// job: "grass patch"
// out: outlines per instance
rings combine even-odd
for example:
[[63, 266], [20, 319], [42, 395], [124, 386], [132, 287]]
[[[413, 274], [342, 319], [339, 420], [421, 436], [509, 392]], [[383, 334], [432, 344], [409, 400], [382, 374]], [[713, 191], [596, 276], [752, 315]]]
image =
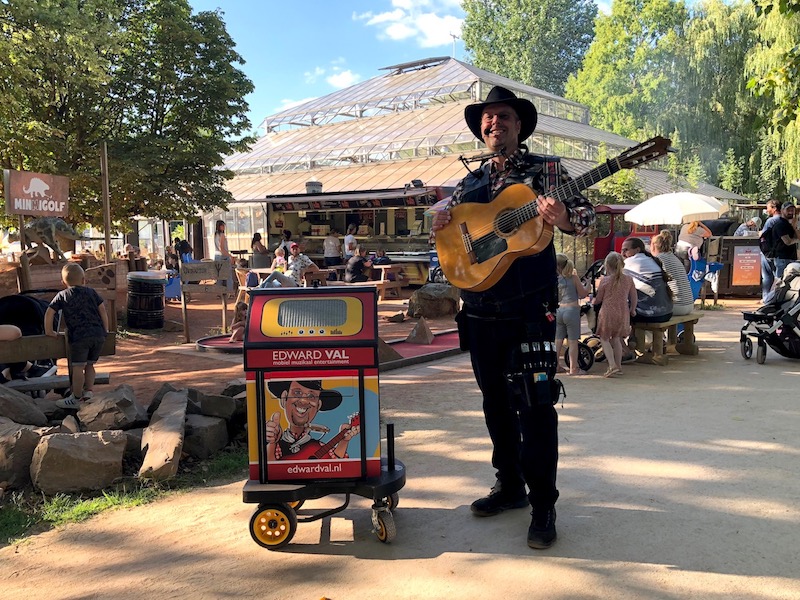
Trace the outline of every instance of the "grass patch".
[[173, 493], [186, 491], [218, 482], [227, 482], [247, 476], [248, 462], [247, 448], [226, 448], [210, 459], [188, 463], [182, 463], [178, 475], [170, 481], [157, 483], [135, 478], [128, 478], [114, 487], [92, 494], [70, 494], [60, 493], [50, 497], [30, 491], [10, 493], [0, 500], [0, 545], [15, 543], [36, 532], [64, 524], [84, 521], [104, 511], [145, 505]]
[[719, 303], [715, 305], [713, 304], [706, 303], [700, 305], [700, 310], [707, 311], [724, 311], [726, 308], [723, 303]]

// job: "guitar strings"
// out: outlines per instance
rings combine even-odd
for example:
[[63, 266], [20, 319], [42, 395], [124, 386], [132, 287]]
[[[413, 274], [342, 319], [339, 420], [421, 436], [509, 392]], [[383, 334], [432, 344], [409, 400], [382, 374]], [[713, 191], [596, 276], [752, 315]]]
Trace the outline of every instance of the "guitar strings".
[[[525, 204], [506, 212], [489, 225], [483, 226], [469, 232], [474, 239], [479, 239], [497, 230], [507, 231], [510, 226], [517, 225], [538, 216], [538, 207], [535, 199]], [[612, 171], [608, 163], [604, 163], [583, 175], [560, 186], [550, 192], [550, 196], [562, 202], [566, 199], [577, 194], [584, 189], [616, 172], [619, 168]], [[597, 178], [594, 176], [602, 174], [604, 170], [608, 172]]]

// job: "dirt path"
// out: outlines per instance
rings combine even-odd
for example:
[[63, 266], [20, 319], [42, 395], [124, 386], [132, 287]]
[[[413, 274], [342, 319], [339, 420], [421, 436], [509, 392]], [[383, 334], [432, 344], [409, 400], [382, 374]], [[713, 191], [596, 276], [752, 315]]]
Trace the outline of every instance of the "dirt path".
[[[559, 540], [550, 551], [530, 551], [524, 542], [529, 517], [523, 509], [485, 520], [471, 517], [468, 504], [491, 484], [490, 447], [466, 355], [389, 372], [380, 378], [384, 420], [396, 423], [398, 457], [407, 465], [409, 475], [396, 512], [398, 535], [393, 545], [380, 544], [371, 532], [369, 502], [360, 498], [334, 517], [300, 525], [291, 544], [281, 552], [264, 551], [249, 538], [248, 521], [255, 507], [241, 503], [242, 481], [196, 490], [143, 507], [107, 513], [89, 521], [43, 533], [18, 546], [0, 548], [0, 586], [3, 600], [110, 598], [258, 598], [273, 599], [480, 598], [749, 599], [800, 599], [797, 541], [800, 537], [800, 482], [795, 475], [800, 448], [797, 396], [798, 363], [770, 353], [764, 366], [739, 356], [740, 304], [727, 311], [706, 313], [698, 327], [699, 357], [673, 357], [667, 367], [627, 364], [623, 378], [603, 380], [601, 364], [588, 377], [569, 378], [564, 406], [560, 407]], [[139, 361], [147, 361], [147, 378], [173, 378], [163, 363], [164, 354], [131, 345], [127, 378], [142, 378]], [[204, 385], [235, 375], [238, 368], [208, 358], [196, 363], [175, 357]], [[328, 497], [303, 508], [329, 506], [335, 499]]]

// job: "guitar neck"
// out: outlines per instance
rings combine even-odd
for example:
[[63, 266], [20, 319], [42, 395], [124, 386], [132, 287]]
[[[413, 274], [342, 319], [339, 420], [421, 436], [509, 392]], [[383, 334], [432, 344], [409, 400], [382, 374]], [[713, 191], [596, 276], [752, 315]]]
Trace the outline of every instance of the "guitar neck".
[[329, 441], [318, 449], [312, 456], [316, 459], [320, 459], [327, 455], [329, 451], [333, 448], [343, 439], [345, 435], [349, 430], [349, 428], [340, 432]]
[[556, 199], [562, 202], [567, 199], [574, 196], [587, 189], [596, 183], [609, 177], [621, 169], [617, 159], [609, 159], [605, 163], [594, 168], [580, 176], [556, 188], [547, 194], [547, 195]]

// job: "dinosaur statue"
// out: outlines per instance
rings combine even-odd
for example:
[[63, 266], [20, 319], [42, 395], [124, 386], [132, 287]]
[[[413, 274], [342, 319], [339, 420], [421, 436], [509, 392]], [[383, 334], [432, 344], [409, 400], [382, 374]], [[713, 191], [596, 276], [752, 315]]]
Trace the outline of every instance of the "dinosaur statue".
[[33, 248], [32, 242], [41, 247], [45, 246], [50, 248], [57, 255], [60, 260], [66, 260], [59, 243], [59, 239], [74, 240], [88, 239], [79, 234], [67, 223], [62, 219], [58, 217], [39, 217], [31, 221], [26, 225], [24, 230], [26, 250]]

